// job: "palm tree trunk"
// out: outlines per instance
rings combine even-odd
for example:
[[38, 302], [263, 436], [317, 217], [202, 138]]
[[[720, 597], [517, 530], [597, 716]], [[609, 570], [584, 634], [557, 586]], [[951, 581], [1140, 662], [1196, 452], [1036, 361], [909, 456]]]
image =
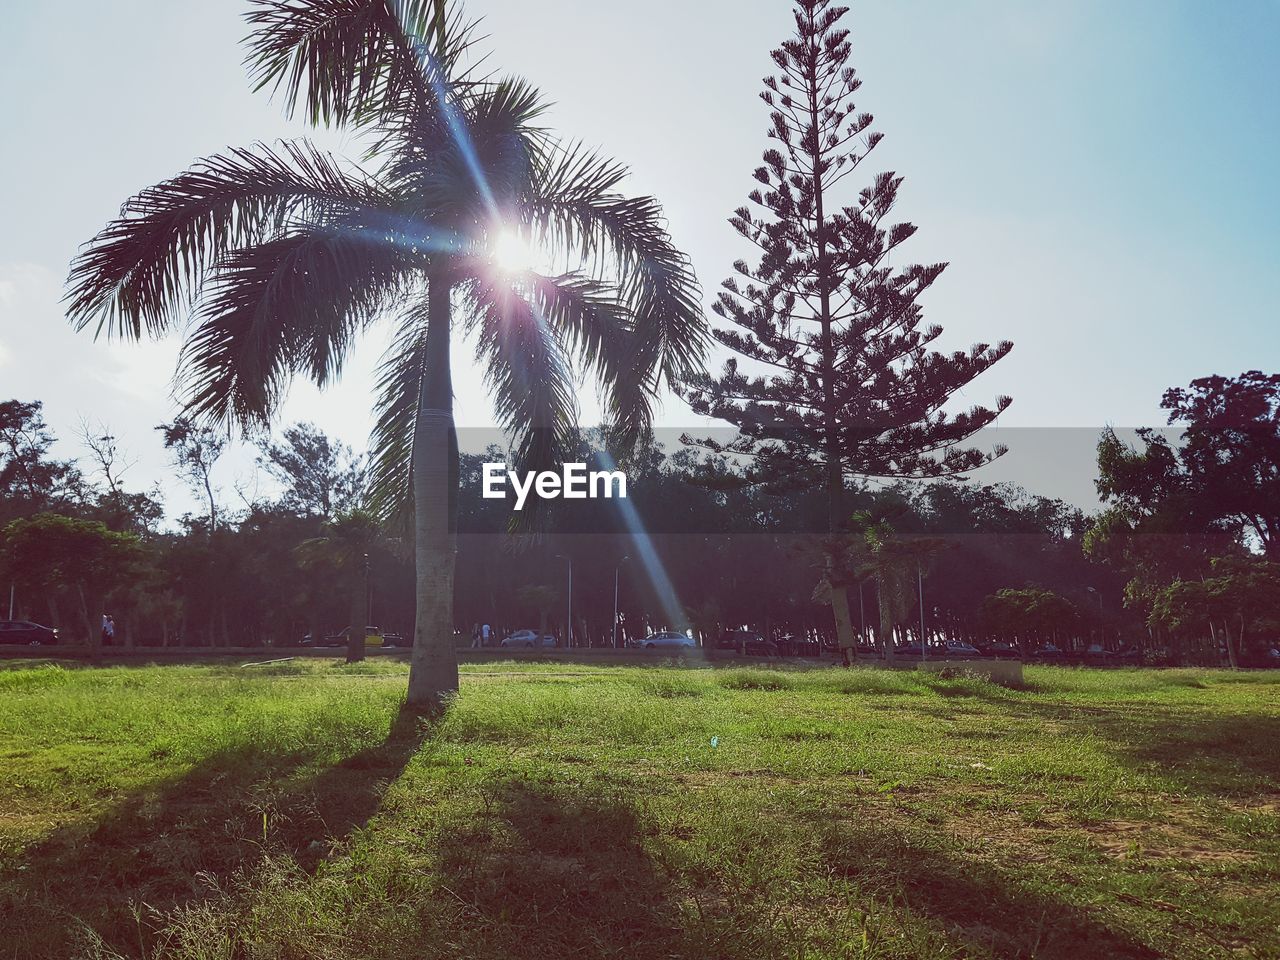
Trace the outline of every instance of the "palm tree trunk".
[[456, 551], [456, 511], [458, 476], [458, 449], [454, 421], [450, 364], [451, 282], [441, 270], [429, 276], [428, 328], [418, 414], [414, 435], [412, 479], [415, 511], [416, 613], [407, 704], [419, 709], [438, 710], [458, 688], [458, 666], [453, 631], [453, 594]]

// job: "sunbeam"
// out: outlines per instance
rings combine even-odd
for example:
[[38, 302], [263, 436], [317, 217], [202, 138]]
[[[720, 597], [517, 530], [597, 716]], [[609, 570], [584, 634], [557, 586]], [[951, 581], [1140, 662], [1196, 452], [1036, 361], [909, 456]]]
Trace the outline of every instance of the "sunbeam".
[[490, 247], [490, 255], [496, 267], [503, 272], [509, 274], [520, 274], [530, 272], [534, 267], [534, 255], [530, 244], [516, 230], [500, 229], [493, 238]]
[[[618, 510], [623, 523], [634, 544], [634, 554], [639, 560], [653, 588], [670, 629], [687, 632], [689, 627], [689, 619], [640, 515], [629, 499], [618, 498], [610, 501]], [[618, 467], [612, 456], [602, 450], [598, 456], [605, 471], [617, 471]]]

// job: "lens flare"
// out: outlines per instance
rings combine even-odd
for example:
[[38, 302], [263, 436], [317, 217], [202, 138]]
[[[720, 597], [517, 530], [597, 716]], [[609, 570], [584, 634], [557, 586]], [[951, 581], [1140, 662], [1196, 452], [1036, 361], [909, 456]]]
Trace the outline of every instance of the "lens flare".
[[490, 252], [494, 263], [499, 269], [507, 273], [528, 273], [533, 267], [533, 252], [527, 241], [516, 231], [503, 229], [494, 238]]

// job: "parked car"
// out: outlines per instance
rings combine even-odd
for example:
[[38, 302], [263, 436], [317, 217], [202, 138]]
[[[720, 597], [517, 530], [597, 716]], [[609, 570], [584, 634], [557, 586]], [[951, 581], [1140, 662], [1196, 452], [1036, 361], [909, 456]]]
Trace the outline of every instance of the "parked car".
[[[347, 646], [351, 628], [347, 627], [337, 633], [326, 635], [317, 642], [310, 633], [305, 634], [300, 645], [310, 647], [316, 647], [335, 648]], [[384, 645], [384, 637], [377, 626], [366, 626], [365, 639], [365, 646], [375, 646]]]
[[[821, 639], [804, 634], [795, 635], [788, 633], [778, 637], [779, 654], [790, 656], [821, 658], [824, 654], [824, 645]], [[831, 651], [838, 655], [838, 645], [833, 645]]]
[[382, 645], [384, 648], [397, 647], [412, 647], [412, 636], [407, 638], [399, 633], [390, 632], [382, 633]]
[[[894, 652], [896, 658], [922, 658], [922, 649], [920, 643], [914, 642], [907, 644], [899, 645], [895, 646]], [[927, 657], [940, 657], [944, 655], [942, 650], [938, 646], [930, 645], [927, 651]]]
[[307, 632], [303, 637], [300, 643], [301, 646], [306, 647], [320, 648], [325, 647], [336, 647], [345, 646], [347, 641], [345, 636], [341, 634], [326, 635], [318, 638]]
[[556, 638], [550, 634], [542, 634], [540, 642], [538, 632], [530, 629], [522, 629], [514, 632], [500, 642], [500, 646], [506, 648], [555, 648], [557, 644]]
[[9, 620], [0, 621], [0, 644], [7, 645], [49, 645], [58, 643], [58, 630], [27, 621]]
[[[980, 658], [983, 654], [974, 646], [964, 641], [956, 640], [948, 640], [939, 646], [938, 651], [939, 655], [950, 658], [967, 659]], [[931, 647], [930, 654], [935, 649]]]
[[984, 656], [999, 659], [1016, 659], [1021, 655], [1019, 650], [1015, 645], [1005, 642], [997, 641], [979, 644], [978, 647]]
[[1280, 647], [1270, 646], [1254, 658], [1254, 665], [1261, 668], [1270, 669], [1280, 669]]
[[749, 656], [764, 656], [773, 657], [778, 655], [779, 651], [778, 645], [759, 634], [751, 631], [729, 631], [722, 635], [717, 643], [718, 649], [732, 649]]
[[647, 650], [669, 650], [673, 652], [681, 653], [696, 649], [696, 642], [683, 633], [671, 631], [664, 631], [649, 635], [641, 641], [643, 648]]
[[1114, 658], [1114, 654], [1107, 650], [1099, 643], [1092, 643], [1085, 650], [1083, 656], [1086, 661], [1095, 664], [1099, 664], [1110, 663]]

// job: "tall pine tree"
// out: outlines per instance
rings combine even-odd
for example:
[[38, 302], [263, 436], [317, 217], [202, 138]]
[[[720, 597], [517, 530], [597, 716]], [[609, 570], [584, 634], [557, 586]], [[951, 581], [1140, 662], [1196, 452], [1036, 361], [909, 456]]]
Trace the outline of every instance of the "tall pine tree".
[[924, 325], [920, 299], [947, 264], [891, 266], [891, 255], [917, 230], [913, 225], [888, 221], [903, 179], [892, 172], [879, 173], [855, 197], [844, 181], [860, 168], [883, 135], [872, 131], [873, 116], [857, 110], [854, 100], [861, 83], [850, 63], [849, 31], [839, 25], [847, 10], [826, 0], [795, 0], [795, 35], [771, 53], [779, 73], [765, 79], [761, 97], [770, 109], [770, 145], [753, 177], [761, 184], [729, 222], [761, 252], [756, 267], [740, 260], [713, 308], [729, 324], [714, 332], [719, 342], [761, 369], [762, 376], [743, 372], [736, 357], [728, 360], [719, 378], [705, 376], [685, 384], [684, 395], [696, 412], [727, 421], [739, 428], [732, 443], [702, 440], [696, 442], [749, 463], [743, 480], [775, 487], [822, 484], [829, 495], [827, 580], [841, 647], [854, 644], [846, 591], [853, 575], [842, 558], [850, 513], [845, 493], [851, 477], [935, 478], [969, 471], [1004, 453], [1001, 447], [987, 453], [961, 445], [1010, 405], [1008, 398], [952, 416], [944, 409], [953, 395], [1011, 350], [1012, 343], [974, 345], [968, 352], [942, 353], [930, 348], [942, 328]]

